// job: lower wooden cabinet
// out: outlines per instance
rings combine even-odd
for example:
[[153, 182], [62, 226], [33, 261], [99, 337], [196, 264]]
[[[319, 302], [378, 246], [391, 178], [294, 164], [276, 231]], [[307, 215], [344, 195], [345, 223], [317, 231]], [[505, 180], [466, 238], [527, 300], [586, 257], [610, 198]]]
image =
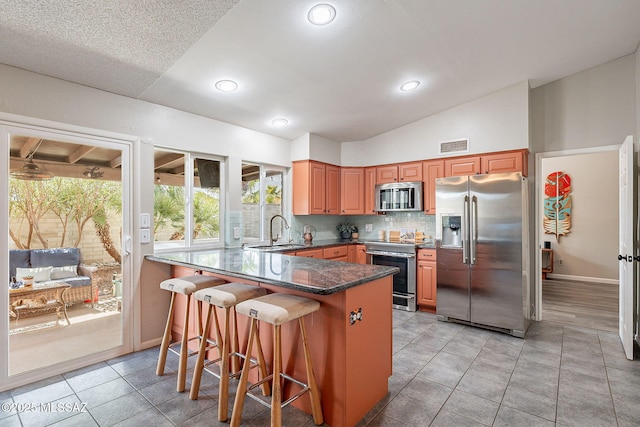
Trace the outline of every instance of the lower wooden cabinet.
[[418, 305], [432, 308], [436, 307], [437, 270], [436, 255], [436, 249], [420, 249], [418, 252], [417, 275], [417, 301]]
[[322, 259], [324, 258], [323, 251], [322, 249], [308, 249], [306, 250], [296, 251], [295, 254], [297, 256], [313, 258]]
[[363, 244], [360, 244], [356, 245], [356, 258], [355, 262], [359, 264], [369, 264], [368, 259], [366, 251], [366, 246]]
[[344, 245], [338, 246], [323, 249], [324, 259], [338, 261], [343, 261], [348, 262], [348, 245]]

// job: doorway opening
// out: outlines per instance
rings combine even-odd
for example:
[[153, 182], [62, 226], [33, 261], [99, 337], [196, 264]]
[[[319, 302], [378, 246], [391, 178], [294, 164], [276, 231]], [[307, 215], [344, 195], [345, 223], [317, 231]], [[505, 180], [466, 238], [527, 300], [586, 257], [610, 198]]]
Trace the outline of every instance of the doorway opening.
[[[616, 257], [618, 250], [619, 197], [618, 192], [618, 174], [611, 171], [618, 171], [618, 147], [604, 147], [596, 150], [577, 150], [565, 153], [551, 153], [540, 155], [537, 171], [538, 178], [537, 197], [538, 247], [544, 248], [538, 256], [540, 266], [539, 319], [547, 321], [617, 333], [619, 326], [619, 308], [618, 261]], [[572, 203], [569, 233], [562, 235], [546, 232], [543, 224], [544, 188], [547, 176], [556, 172], [563, 172], [570, 177], [570, 188]]]

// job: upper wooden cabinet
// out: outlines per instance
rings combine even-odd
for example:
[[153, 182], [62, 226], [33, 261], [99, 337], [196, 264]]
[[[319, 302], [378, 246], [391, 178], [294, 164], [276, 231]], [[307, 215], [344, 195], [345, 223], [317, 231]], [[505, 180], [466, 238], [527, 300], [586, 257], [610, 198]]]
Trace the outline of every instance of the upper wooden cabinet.
[[500, 173], [507, 172], [521, 172], [524, 176], [528, 176], [528, 150], [515, 150], [505, 152], [491, 153], [474, 156], [468, 156], [445, 159], [445, 176], [460, 176], [478, 174]]
[[365, 172], [364, 168], [346, 167], [341, 169], [341, 176], [340, 180], [341, 184], [341, 214], [348, 215], [365, 214], [365, 199], [364, 195], [365, 187]]
[[418, 181], [422, 181], [423, 177], [422, 166], [422, 162], [415, 162], [413, 163], [407, 163], [381, 166], [377, 167], [377, 184], [392, 183], [402, 181], [411, 182]]
[[377, 183], [376, 171], [377, 167], [368, 167], [364, 169], [364, 215], [376, 214], [375, 207], [375, 187]]
[[423, 180], [423, 173], [422, 162], [416, 162], [412, 163], [407, 163], [398, 165], [399, 173], [399, 180], [407, 182], [418, 182]]
[[376, 168], [376, 180], [377, 184], [392, 183], [398, 181], [398, 165], [387, 165], [385, 166], [380, 166]]
[[293, 163], [293, 182], [292, 209], [294, 215], [327, 214], [340, 214], [340, 167], [313, 161], [304, 160], [306, 161], [297, 161]]
[[519, 151], [514, 151], [492, 154], [486, 154], [481, 156], [481, 167], [482, 173], [521, 172], [523, 176], [528, 176], [528, 150], [517, 150]]
[[340, 167], [326, 164], [326, 169], [326, 214], [340, 214]]
[[481, 170], [481, 165], [480, 156], [474, 156], [470, 157], [465, 157], [444, 159], [445, 175], [446, 177], [455, 176], [462, 176], [479, 174]]
[[425, 214], [436, 214], [436, 201], [435, 182], [436, 178], [444, 177], [444, 160], [432, 160], [423, 162], [423, 176], [424, 180], [423, 193], [423, 205]]

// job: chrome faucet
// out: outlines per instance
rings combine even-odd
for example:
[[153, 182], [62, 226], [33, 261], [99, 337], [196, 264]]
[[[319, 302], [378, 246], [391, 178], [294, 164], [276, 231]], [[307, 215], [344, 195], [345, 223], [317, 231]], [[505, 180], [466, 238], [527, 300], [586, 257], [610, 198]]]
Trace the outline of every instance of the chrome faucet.
[[270, 246], [273, 246], [274, 242], [278, 242], [277, 241], [280, 237], [277, 233], [275, 239], [273, 236], [273, 222], [275, 218], [280, 217], [284, 223], [285, 229], [289, 229], [289, 225], [286, 220], [282, 215], [277, 214], [272, 217], [270, 221], [270, 230], [269, 234], [270, 240]]

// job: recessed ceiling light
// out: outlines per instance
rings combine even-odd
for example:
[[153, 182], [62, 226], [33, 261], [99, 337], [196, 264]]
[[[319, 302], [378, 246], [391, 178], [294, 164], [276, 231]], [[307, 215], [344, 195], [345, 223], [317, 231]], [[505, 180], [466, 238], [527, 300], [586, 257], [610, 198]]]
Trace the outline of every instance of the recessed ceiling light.
[[280, 127], [284, 126], [288, 124], [288, 120], [284, 118], [277, 118], [273, 120], [271, 122], [273, 126]]
[[420, 84], [420, 82], [416, 80], [414, 80], [405, 83], [401, 85], [400, 89], [403, 91], [411, 91], [416, 89]]
[[336, 15], [336, 9], [332, 6], [328, 4], [318, 4], [311, 8], [308, 13], [308, 19], [312, 24], [317, 25], [325, 25], [331, 22], [335, 19]]
[[219, 90], [225, 92], [231, 92], [237, 89], [239, 85], [235, 82], [231, 80], [221, 80], [215, 83], [215, 87]]

